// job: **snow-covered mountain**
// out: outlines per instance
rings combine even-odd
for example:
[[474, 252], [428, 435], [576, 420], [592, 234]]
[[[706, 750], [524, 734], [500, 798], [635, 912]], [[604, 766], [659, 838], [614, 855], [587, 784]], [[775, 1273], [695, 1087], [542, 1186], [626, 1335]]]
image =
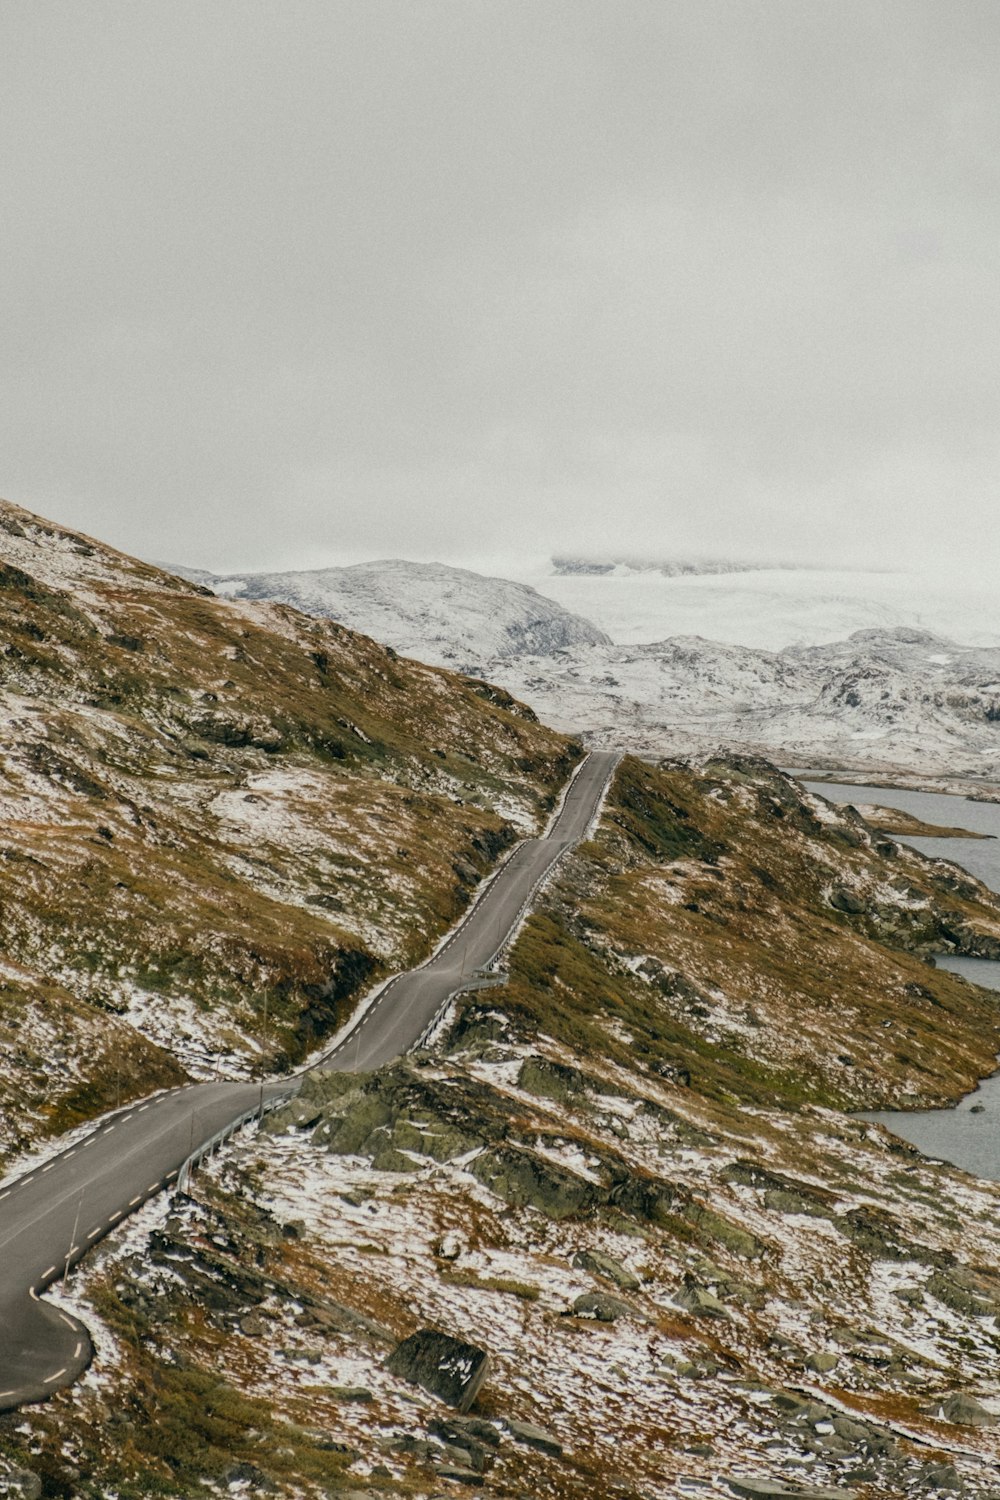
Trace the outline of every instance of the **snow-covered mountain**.
[[839, 765], [1000, 777], [1000, 649], [961, 646], [923, 631], [900, 628], [854, 632], [846, 641], [771, 652], [681, 636], [654, 644], [577, 649], [552, 657], [522, 657], [489, 665], [491, 674], [555, 725], [581, 731], [593, 739], [611, 738], [647, 752], [667, 754], [719, 743], [752, 748], [774, 757], [833, 760]]
[[525, 584], [436, 563], [422, 563], [396, 559], [308, 571], [214, 575], [197, 569], [173, 569], [225, 596], [285, 602], [311, 614], [330, 617], [422, 661], [476, 674], [487, 661], [528, 654], [546, 655], [571, 648], [611, 644], [608, 636], [594, 625]]

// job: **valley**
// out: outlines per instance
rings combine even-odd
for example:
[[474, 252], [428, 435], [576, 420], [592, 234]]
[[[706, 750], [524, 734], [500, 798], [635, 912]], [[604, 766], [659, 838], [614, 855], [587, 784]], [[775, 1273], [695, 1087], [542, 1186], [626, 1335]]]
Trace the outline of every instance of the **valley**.
[[[96, 1118], [129, 1132], [154, 1090], [243, 1090], [275, 1106], [165, 1193], [157, 1180], [45, 1295], [86, 1369], [49, 1399], [0, 1416], [0, 1492], [92, 1499], [251, 1493], [320, 1497], [458, 1496], [673, 1500], [681, 1494], [989, 1498], [1000, 1453], [998, 1184], [922, 1155], [858, 1112], [939, 1109], [971, 1094], [1000, 1051], [1000, 1006], [969, 966], [1000, 954], [994, 837], [929, 838], [928, 831], [992, 833], [993, 807], [950, 797], [916, 803], [878, 786], [805, 785], [743, 745], [697, 749], [670, 731], [671, 753], [621, 759], [593, 828], [551, 820], [584, 752], [499, 684], [422, 665], [361, 634], [283, 603], [219, 597], [9, 506], [0, 536], [6, 566], [4, 935], [6, 1187], [80, 1145]], [[497, 917], [481, 906], [482, 954], [447, 936], [516, 844], [530, 850], [548, 826], [560, 858], [525, 912], [523, 892]], [[350, 1038], [351, 1017], [376, 1016], [379, 994], [408, 1015], [411, 992], [385, 982], [438, 950], [445, 988], [386, 1053]], [[745, 698], [854, 661], [839, 648], [739, 656]], [[404, 1362], [429, 1337], [482, 1366], [483, 1384], [465, 1401]], [[902, 631], [862, 646], [888, 672], [909, 676], [943, 652]], [[468, 968], [491, 957], [493, 920], [513, 938], [488, 987], [456, 993]], [[732, 708], [733, 688], [722, 668], [704, 681], [705, 712]], [[682, 661], [694, 702], [698, 650]], [[64, 1049], [55, 1069], [45, 1066], [54, 1033]], [[626, 715], [606, 735], [628, 748]], [[987, 648], [968, 667], [987, 683]], [[869, 822], [848, 803], [882, 804]], [[595, 641], [564, 653], [617, 650]]]

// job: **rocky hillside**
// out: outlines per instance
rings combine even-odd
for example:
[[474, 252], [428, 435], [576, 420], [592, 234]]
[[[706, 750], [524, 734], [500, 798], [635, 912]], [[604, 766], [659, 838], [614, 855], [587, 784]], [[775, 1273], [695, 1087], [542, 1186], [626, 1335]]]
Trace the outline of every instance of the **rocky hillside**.
[[524, 584], [435, 563], [385, 560], [345, 567], [296, 572], [217, 575], [185, 569], [180, 572], [227, 597], [280, 601], [312, 614], [332, 618], [392, 646], [402, 654], [464, 672], [479, 673], [486, 661], [533, 653], [546, 655], [575, 647], [609, 643], [607, 637], [591, 623]]
[[1000, 647], [964, 647], [917, 629], [900, 628], [854, 632], [847, 641], [771, 652], [691, 637], [670, 639], [650, 645], [580, 648], [553, 656], [525, 657], [489, 664], [488, 671], [555, 724], [591, 735], [598, 741], [611, 734], [643, 753], [698, 751], [717, 743], [752, 750], [805, 765], [822, 763], [865, 770], [952, 774], [991, 778], [1000, 777]]
[[7, 1462], [44, 1479], [47, 1495], [185, 1496], [205, 1492], [321, 1496], [675, 1500], [682, 1495], [840, 1497], [994, 1496], [999, 1453], [1000, 1188], [925, 1159], [847, 1111], [864, 1104], [951, 1099], [994, 1066], [1000, 1028], [997, 997], [927, 963], [932, 951], [997, 952], [1000, 900], [950, 866], [929, 860], [807, 792], [763, 762], [744, 757], [658, 767], [623, 763], [595, 838], [568, 857], [509, 954], [507, 985], [457, 1004], [431, 1050], [365, 1077], [318, 1073], [261, 1135], [242, 1137], [185, 1196], [150, 1206], [81, 1273], [72, 1302], [98, 1334], [98, 1363], [78, 1387], [0, 1424]]
[[333, 622], [307, 617], [286, 606], [230, 602], [5, 503], [0, 508], [0, 666], [4, 747], [0, 770], [0, 925], [3, 955], [0, 977], [0, 1153], [9, 1153], [131, 1096], [191, 1076], [230, 1075], [287, 1067], [343, 1022], [360, 991], [384, 973], [418, 960], [467, 903], [477, 883], [520, 831], [538, 828], [579, 753], [501, 691], [397, 658], [396, 653]]

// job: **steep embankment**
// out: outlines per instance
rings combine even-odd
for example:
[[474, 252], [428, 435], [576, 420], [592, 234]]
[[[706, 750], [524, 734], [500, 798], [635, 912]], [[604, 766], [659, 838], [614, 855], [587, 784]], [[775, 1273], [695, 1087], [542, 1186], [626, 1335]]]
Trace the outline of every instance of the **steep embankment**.
[[369, 639], [282, 606], [230, 603], [6, 503], [0, 507], [0, 662], [4, 750], [0, 771], [0, 929], [2, 936], [0, 1152], [10, 1152], [120, 1101], [184, 1077], [272, 1069], [294, 1060], [343, 1020], [362, 984], [421, 958], [519, 831], [536, 829], [579, 752], [500, 691], [404, 660]]
[[[1000, 939], [1000, 902], [984, 888], [809, 795], [765, 763], [747, 758], [654, 768], [624, 763], [594, 839], [569, 856], [512, 950], [506, 987], [459, 1002], [435, 1051], [359, 1078], [317, 1073], [268, 1134], [245, 1140], [196, 1185], [196, 1198], [153, 1208], [82, 1279], [82, 1313], [104, 1319], [100, 1369], [54, 1403], [1, 1426], [12, 1459], [46, 1473], [54, 1494], [72, 1464], [89, 1475], [79, 1494], [188, 1495], [207, 1482], [293, 1494], [481, 1495], [672, 1500], [684, 1492], [730, 1495], [733, 1475], [773, 1476], [879, 1500], [957, 1488], [982, 1500], [995, 1493], [1000, 1237], [1000, 1188], [928, 1162], [842, 1110], [861, 1103], [949, 1098], [992, 1065], [1000, 1029], [998, 999], [923, 961], [931, 947], [990, 950]], [[385, 1368], [387, 1353], [418, 1327], [438, 1327], [491, 1353], [491, 1371], [467, 1418]]]

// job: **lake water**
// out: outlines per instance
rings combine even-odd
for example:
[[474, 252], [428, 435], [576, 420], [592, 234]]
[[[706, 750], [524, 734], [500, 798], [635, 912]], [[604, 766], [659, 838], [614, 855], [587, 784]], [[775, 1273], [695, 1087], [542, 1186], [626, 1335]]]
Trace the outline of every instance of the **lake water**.
[[[902, 809], [925, 822], [993, 835], [989, 840], [893, 837], [933, 857], [942, 857], [962, 866], [995, 891], [1000, 892], [1000, 804], [971, 802], [959, 796], [892, 789], [866, 785], [805, 781], [806, 787], [835, 803], [871, 803]], [[953, 1108], [922, 1111], [864, 1112], [861, 1118], [882, 1123], [929, 1157], [944, 1159], [980, 1177], [1000, 1181], [1000, 1072], [984, 1080]], [[937, 964], [980, 985], [1000, 991], [1000, 961], [940, 955]]]

